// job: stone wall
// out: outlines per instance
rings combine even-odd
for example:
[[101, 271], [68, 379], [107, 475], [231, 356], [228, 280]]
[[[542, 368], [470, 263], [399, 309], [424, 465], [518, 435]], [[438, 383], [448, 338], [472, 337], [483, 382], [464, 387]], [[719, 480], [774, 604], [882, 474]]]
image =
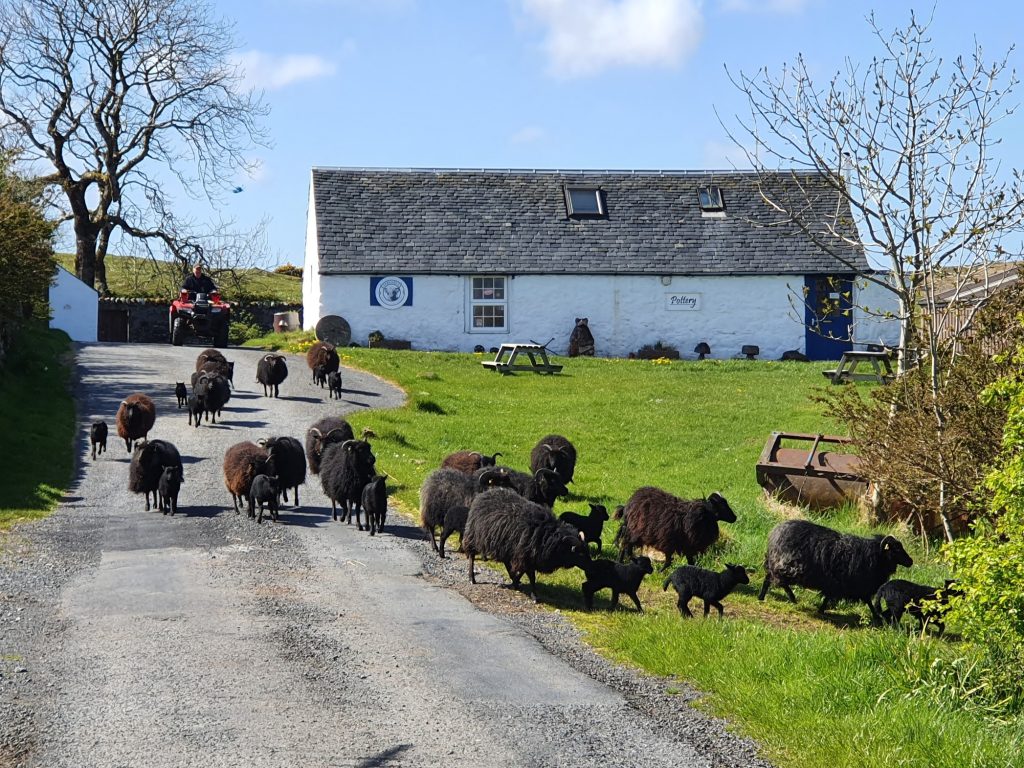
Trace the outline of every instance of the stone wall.
[[[100, 312], [100, 341], [127, 341], [135, 343], [169, 343], [169, 303], [142, 299], [101, 298], [99, 302]], [[253, 304], [232, 303], [232, 320], [236, 321], [241, 311], [247, 312], [264, 331], [269, 332], [273, 329], [274, 314], [282, 312], [298, 311], [301, 319], [303, 310], [300, 305], [260, 303]], [[118, 324], [127, 324], [127, 339], [115, 329]]]

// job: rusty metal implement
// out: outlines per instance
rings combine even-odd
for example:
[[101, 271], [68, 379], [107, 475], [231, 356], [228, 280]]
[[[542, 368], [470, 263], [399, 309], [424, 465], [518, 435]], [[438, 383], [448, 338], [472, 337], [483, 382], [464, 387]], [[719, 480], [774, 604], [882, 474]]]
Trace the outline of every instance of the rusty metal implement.
[[860, 473], [860, 458], [854, 454], [835, 451], [852, 443], [849, 438], [831, 435], [779, 432], [773, 432], [767, 442], [756, 465], [756, 477], [759, 485], [772, 495], [784, 501], [820, 509], [833, 507], [860, 500], [868, 490], [868, 482]]

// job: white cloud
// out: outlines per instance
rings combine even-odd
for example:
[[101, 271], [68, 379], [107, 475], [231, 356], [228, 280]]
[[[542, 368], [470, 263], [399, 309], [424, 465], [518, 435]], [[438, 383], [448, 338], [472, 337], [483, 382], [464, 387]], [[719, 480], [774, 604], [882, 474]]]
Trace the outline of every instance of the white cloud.
[[551, 0], [521, 0], [524, 11], [547, 28], [545, 47], [549, 57], [551, 70], [558, 76], [573, 77], [593, 75], [610, 68], [628, 66], [673, 67], [697, 48], [703, 32], [701, 0]]
[[542, 128], [535, 126], [525, 126], [513, 134], [510, 139], [513, 144], [523, 144], [536, 142], [545, 137], [545, 133]]
[[742, 148], [731, 142], [715, 140], [707, 140], [703, 146], [703, 167], [707, 169], [724, 170], [745, 170], [751, 167], [749, 158]]
[[721, 0], [721, 7], [724, 11], [745, 13], [750, 12], [794, 14], [802, 12], [810, 2], [810, 0]]
[[308, 54], [273, 54], [254, 50], [242, 53], [236, 58], [236, 63], [243, 72], [245, 84], [250, 87], [267, 90], [278, 90], [301, 81], [334, 75], [337, 66], [332, 62], [319, 56]]

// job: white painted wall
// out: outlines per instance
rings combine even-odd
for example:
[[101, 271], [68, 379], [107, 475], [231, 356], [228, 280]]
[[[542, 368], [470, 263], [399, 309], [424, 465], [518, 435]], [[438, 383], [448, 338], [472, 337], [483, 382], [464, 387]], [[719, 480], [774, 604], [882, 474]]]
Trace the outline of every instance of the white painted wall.
[[58, 265], [55, 283], [49, 288], [49, 299], [52, 315], [50, 327], [65, 331], [74, 342], [96, 342], [98, 330], [98, 293], [81, 281], [74, 275]]
[[331, 314], [330, 312], [318, 313], [309, 310], [321, 306], [321, 279], [319, 268], [318, 243], [315, 208], [313, 194], [313, 185], [311, 179], [309, 187], [310, 191], [307, 206], [307, 224], [303, 271], [303, 301], [304, 309], [303, 313], [304, 329], [312, 329], [323, 314]]
[[[899, 341], [898, 301], [894, 293], [879, 285], [859, 278], [855, 283], [855, 300], [853, 338], [856, 344], [884, 344], [898, 347]], [[887, 318], [883, 315], [888, 311], [894, 316]], [[884, 274], [877, 277], [884, 278]]]
[[[323, 314], [341, 314], [352, 326], [353, 340], [365, 345], [369, 332], [380, 329], [386, 337], [411, 340], [417, 350], [471, 351], [477, 343], [487, 348], [509, 342], [534, 340], [544, 342], [555, 336], [550, 348], [561, 355], [566, 352], [575, 317], [588, 316], [598, 356], [622, 357], [644, 345], [661, 341], [675, 346], [688, 357], [698, 342], [707, 341], [715, 358], [736, 357], [745, 343], [759, 345], [762, 359], [777, 359], [785, 350], [806, 348], [804, 326], [793, 315], [790, 300], [791, 286], [803, 286], [803, 276], [673, 277], [667, 286], [656, 276], [518, 276], [508, 281], [508, 333], [480, 333], [467, 331], [469, 277], [413, 275], [413, 306], [393, 309], [370, 306], [370, 275], [340, 276], [321, 276], [319, 289], [306, 292], [305, 324], [311, 328]], [[700, 309], [686, 311], [666, 309], [666, 294], [700, 295]], [[316, 271], [307, 249], [306, 272]]]

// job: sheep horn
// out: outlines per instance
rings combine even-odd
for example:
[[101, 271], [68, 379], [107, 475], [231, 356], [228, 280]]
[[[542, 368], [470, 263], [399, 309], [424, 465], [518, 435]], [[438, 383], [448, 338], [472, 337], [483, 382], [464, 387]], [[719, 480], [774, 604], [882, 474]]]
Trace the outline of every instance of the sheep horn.
[[261, 438], [256, 441], [257, 445], [261, 447], [266, 448], [269, 441], [267, 438]]
[[311, 426], [309, 433], [322, 440], [323, 436], [319, 429], [316, 428]]
[[271, 361], [278, 356], [271, 354], [266, 354], [264, 358], [265, 361]]
[[478, 459], [482, 459], [484, 457], [483, 456], [480, 452], [472, 451], [468, 454], [471, 456], [474, 456], [478, 458]]
[[550, 451], [552, 451], [557, 450], [550, 445], [545, 443], [544, 443], [540, 446]]
[[120, 406], [122, 406], [127, 407], [128, 403], [127, 400], [123, 400], [122, 402], [121, 400]]
[[[343, 431], [342, 428], [334, 428], [321, 437], [324, 441], [336, 432]], [[352, 440], [347, 442], [357, 442]]]
[[880, 543], [881, 549], [884, 550], [888, 549], [891, 545], [891, 543], [899, 544], [898, 539], [891, 535], [886, 535]]
[[359, 442], [353, 439], [350, 439], [345, 441], [341, 443], [341, 448], [347, 450], [349, 445]]

